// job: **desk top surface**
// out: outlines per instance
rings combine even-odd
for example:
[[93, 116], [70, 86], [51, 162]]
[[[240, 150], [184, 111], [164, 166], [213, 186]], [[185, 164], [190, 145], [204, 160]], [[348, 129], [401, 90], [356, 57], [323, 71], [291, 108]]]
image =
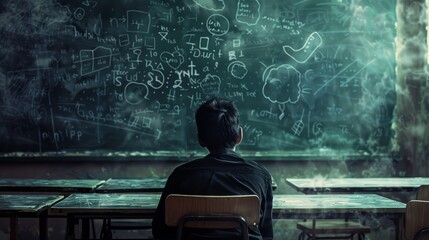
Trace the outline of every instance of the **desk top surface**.
[[422, 185], [429, 184], [429, 178], [413, 177], [408, 178], [325, 178], [327, 179], [319, 178], [287, 178], [286, 181], [290, 186], [299, 191], [306, 192], [360, 192], [378, 192], [387, 191], [385, 192], [394, 191], [414, 191]]
[[406, 204], [398, 201], [394, 200], [375, 194], [324, 194], [310, 195], [294, 194], [292, 195], [274, 195], [273, 204], [273, 210], [276, 210], [293, 213], [325, 213], [329, 212], [336, 213], [357, 212], [361, 211], [379, 213], [405, 213]]
[[103, 183], [105, 182], [104, 180], [92, 179], [0, 179], [0, 191], [7, 191], [14, 192], [19, 191], [34, 192], [38, 191], [42, 192], [90, 192], [94, 190]]
[[0, 212], [2, 213], [15, 212], [19, 212], [36, 213], [41, 211], [49, 207], [63, 198], [65, 196], [59, 195], [49, 195], [21, 194], [0, 194]]
[[[337, 194], [315, 195], [306, 195], [302, 194], [296, 195], [287, 194], [283, 195], [274, 194], [273, 211], [275, 214], [296, 213], [304, 214], [341, 213], [361, 211], [383, 213], [404, 213], [406, 204], [374, 194]], [[119, 211], [142, 212], [154, 212], [158, 204], [160, 198], [160, 194], [147, 194], [149, 193], [135, 194], [126, 193], [118, 194], [95, 193], [91, 194], [73, 194], [51, 207], [52, 212], [71, 213], [96, 212], [101, 213], [108, 211], [111, 212]]]
[[52, 212], [67, 213], [97, 212], [114, 212], [127, 210], [133, 212], [154, 212], [158, 204], [160, 198], [160, 194], [154, 194], [144, 193], [140, 194], [136, 193], [89, 193], [87, 194], [72, 194], [50, 208]]
[[164, 188], [165, 184], [167, 180], [166, 178], [143, 178], [141, 179], [109, 179], [98, 188], [97, 187], [96, 192], [152, 192], [162, 192]]
[[[142, 178], [140, 179], [110, 179], [105, 182], [99, 187], [94, 191], [100, 193], [123, 193], [130, 192], [128, 193], [137, 192], [162, 192], [164, 188], [168, 178]], [[274, 179], [272, 177], [272, 186], [273, 190], [277, 190], [277, 185]]]

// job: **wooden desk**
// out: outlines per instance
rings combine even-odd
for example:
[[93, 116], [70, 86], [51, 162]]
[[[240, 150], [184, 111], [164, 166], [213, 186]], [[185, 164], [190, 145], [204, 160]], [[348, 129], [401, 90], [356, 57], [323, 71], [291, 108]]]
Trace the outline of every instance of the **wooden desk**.
[[89, 193], [85, 194], [72, 194], [51, 207], [51, 213], [65, 213], [69, 214], [71, 213], [76, 214], [87, 213], [91, 215], [95, 213], [108, 214], [130, 214], [147, 215], [152, 217], [158, 204], [160, 198], [160, 194], [153, 194], [145, 193], [147, 194], [131, 193], [115, 193], [111, 194], [103, 193]]
[[[110, 179], [106, 181], [99, 187], [94, 192], [101, 193], [130, 193], [135, 192], [133, 193], [152, 192], [162, 192], [166, 184], [167, 178], [144, 178], [140, 179]], [[274, 179], [272, 177], [272, 186], [273, 190], [276, 190], [278, 186]]]
[[289, 218], [294, 219], [307, 218], [310, 216], [315, 216], [332, 215], [333, 217], [337, 217], [336, 215], [344, 216], [346, 214], [364, 213], [385, 214], [395, 214], [404, 215], [406, 204], [401, 202], [397, 201], [375, 194], [320, 194], [316, 195], [294, 194], [284, 194], [282, 195], [274, 195], [273, 204], [273, 214], [275, 218]]
[[422, 185], [429, 184], [429, 178], [413, 177], [409, 178], [335, 178], [319, 179], [305, 178], [301, 179], [297, 178], [287, 178], [286, 181], [291, 187], [298, 191], [305, 193], [332, 192], [364, 192], [368, 193], [391, 192], [402, 192], [406, 191], [409, 192], [417, 190]]
[[[72, 194], [60, 202], [51, 207], [51, 213], [66, 214], [67, 216], [67, 239], [75, 239], [74, 226], [74, 221], [77, 219], [115, 219], [119, 218], [128, 219], [151, 219], [154, 214], [160, 198], [160, 194], [139, 194], [125, 193], [121, 194], [94, 193], [90, 194]], [[89, 239], [90, 234], [88, 221], [82, 221], [82, 239]]]
[[62, 194], [71, 193], [83, 193], [92, 192], [103, 183], [105, 182], [104, 180], [90, 179], [0, 179], [0, 191], [5, 192], [48, 192], [53, 193], [53, 192]]
[[[403, 220], [406, 204], [374, 194], [348, 194], [306, 195], [302, 194], [296, 195], [281, 195], [275, 194], [273, 202], [273, 217], [276, 219], [307, 219], [336, 218], [350, 218], [367, 214], [371, 214], [371, 216], [387, 216], [392, 218], [397, 228], [398, 240], [402, 229]], [[69, 215], [67, 234], [68, 239], [74, 239], [74, 233], [72, 224], [74, 219], [91, 218], [99, 218], [103, 219], [114, 218], [136, 218], [149, 219], [153, 217], [160, 198], [160, 194], [150, 194], [148, 193], [136, 194], [125, 193], [121, 194], [115, 194], [96, 193], [92, 194], [73, 194], [51, 207], [51, 212], [55, 212]], [[83, 238], [89, 238], [89, 227], [84, 225]]]
[[403, 239], [403, 228], [406, 204], [401, 202], [397, 201], [375, 194], [329, 194], [307, 195], [300, 194], [298, 195], [274, 195], [273, 204], [273, 218], [278, 219], [311, 219], [314, 224], [317, 219], [325, 219], [330, 218], [343, 219], [350, 219], [368, 216], [373, 217], [389, 217], [395, 225], [396, 235], [396, 239]]
[[12, 195], [0, 194], [0, 216], [10, 218], [10, 239], [15, 240], [17, 236], [18, 217], [39, 217], [39, 238], [45, 240], [47, 239], [47, 209], [52, 205], [63, 198], [65, 196], [59, 195], [38, 195], [30, 194], [32, 195], [14, 194]]
[[167, 180], [166, 178], [144, 178], [140, 179], [109, 179], [98, 188], [94, 192], [101, 193], [110, 193], [141, 192], [162, 192], [164, 188], [165, 184]]

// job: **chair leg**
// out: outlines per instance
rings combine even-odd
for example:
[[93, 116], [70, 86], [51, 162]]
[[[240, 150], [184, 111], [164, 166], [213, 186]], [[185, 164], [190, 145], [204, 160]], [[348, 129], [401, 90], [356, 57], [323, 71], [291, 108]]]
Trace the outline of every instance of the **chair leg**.
[[311, 235], [307, 234], [307, 233], [302, 231], [299, 235], [298, 238], [298, 240], [311, 240]]
[[[298, 236], [298, 240], [304, 240], [321, 239], [327, 239], [327, 237], [318, 238], [317, 236], [314, 236], [314, 239], [313, 236], [310, 234], [306, 233], [302, 231], [301, 232]], [[365, 238], [365, 234], [363, 233], [355, 233], [351, 234], [348, 237], [344, 236], [339, 238], [344, 239], [354, 240], [356, 235], [358, 239], [359, 240], [364, 240]]]
[[112, 238], [112, 233], [110, 227], [110, 219], [103, 219], [103, 223], [100, 235], [100, 239], [103, 240], [111, 240]]

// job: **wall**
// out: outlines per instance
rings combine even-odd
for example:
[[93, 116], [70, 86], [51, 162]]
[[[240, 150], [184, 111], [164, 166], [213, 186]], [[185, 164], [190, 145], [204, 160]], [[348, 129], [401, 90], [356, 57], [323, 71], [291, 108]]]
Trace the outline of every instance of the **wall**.
[[428, 161], [429, 157], [429, 88], [427, 43], [428, 39], [427, 34], [427, 4], [424, 0], [416, 1], [408, 1], [403, 0], [398, 1], [397, 12], [398, 16], [397, 59], [398, 68], [397, 91], [396, 118], [394, 128], [396, 135], [396, 144], [395, 150], [402, 161], [406, 162], [409, 166], [409, 174], [419, 176], [425, 176], [429, 175]]

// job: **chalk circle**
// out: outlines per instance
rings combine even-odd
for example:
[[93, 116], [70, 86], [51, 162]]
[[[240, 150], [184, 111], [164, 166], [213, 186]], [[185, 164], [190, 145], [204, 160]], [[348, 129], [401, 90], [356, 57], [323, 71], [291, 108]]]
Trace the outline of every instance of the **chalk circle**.
[[235, 61], [233, 62], [232, 62], [228, 65], [227, 70], [229, 72], [231, 72], [233, 66], [236, 65], [237, 65], [245, 67], [245, 64], [243, 62], [239, 61]]
[[124, 90], [124, 95], [126, 102], [132, 105], [136, 105], [140, 103], [145, 99], [149, 99], [147, 97], [149, 92], [148, 87], [143, 83], [131, 82], [126, 85], [126, 86]]
[[311, 81], [315, 80], [316, 77], [315, 74], [314, 70], [310, 69], [306, 71], [305, 70], [304, 76], [306, 80]]
[[243, 62], [239, 61], [234, 61], [229, 64], [227, 68], [227, 71], [231, 73], [235, 78], [242, 79], [245, 77], [248, 71], [245, 64]]
[[206, 27], [208, 31], [212, 34], [216, 36], [221, 36], [226, 34], [229, 30], [229, 20], [224, 16], [220, 14], [213, 14], [207, 19], [206, 23]]
[[83, 8], [79, 7], [75, 10], [74, 15], [75, 19], [78, 20], [82, 20], [84, 18], [85, 14], [85, 10]]

